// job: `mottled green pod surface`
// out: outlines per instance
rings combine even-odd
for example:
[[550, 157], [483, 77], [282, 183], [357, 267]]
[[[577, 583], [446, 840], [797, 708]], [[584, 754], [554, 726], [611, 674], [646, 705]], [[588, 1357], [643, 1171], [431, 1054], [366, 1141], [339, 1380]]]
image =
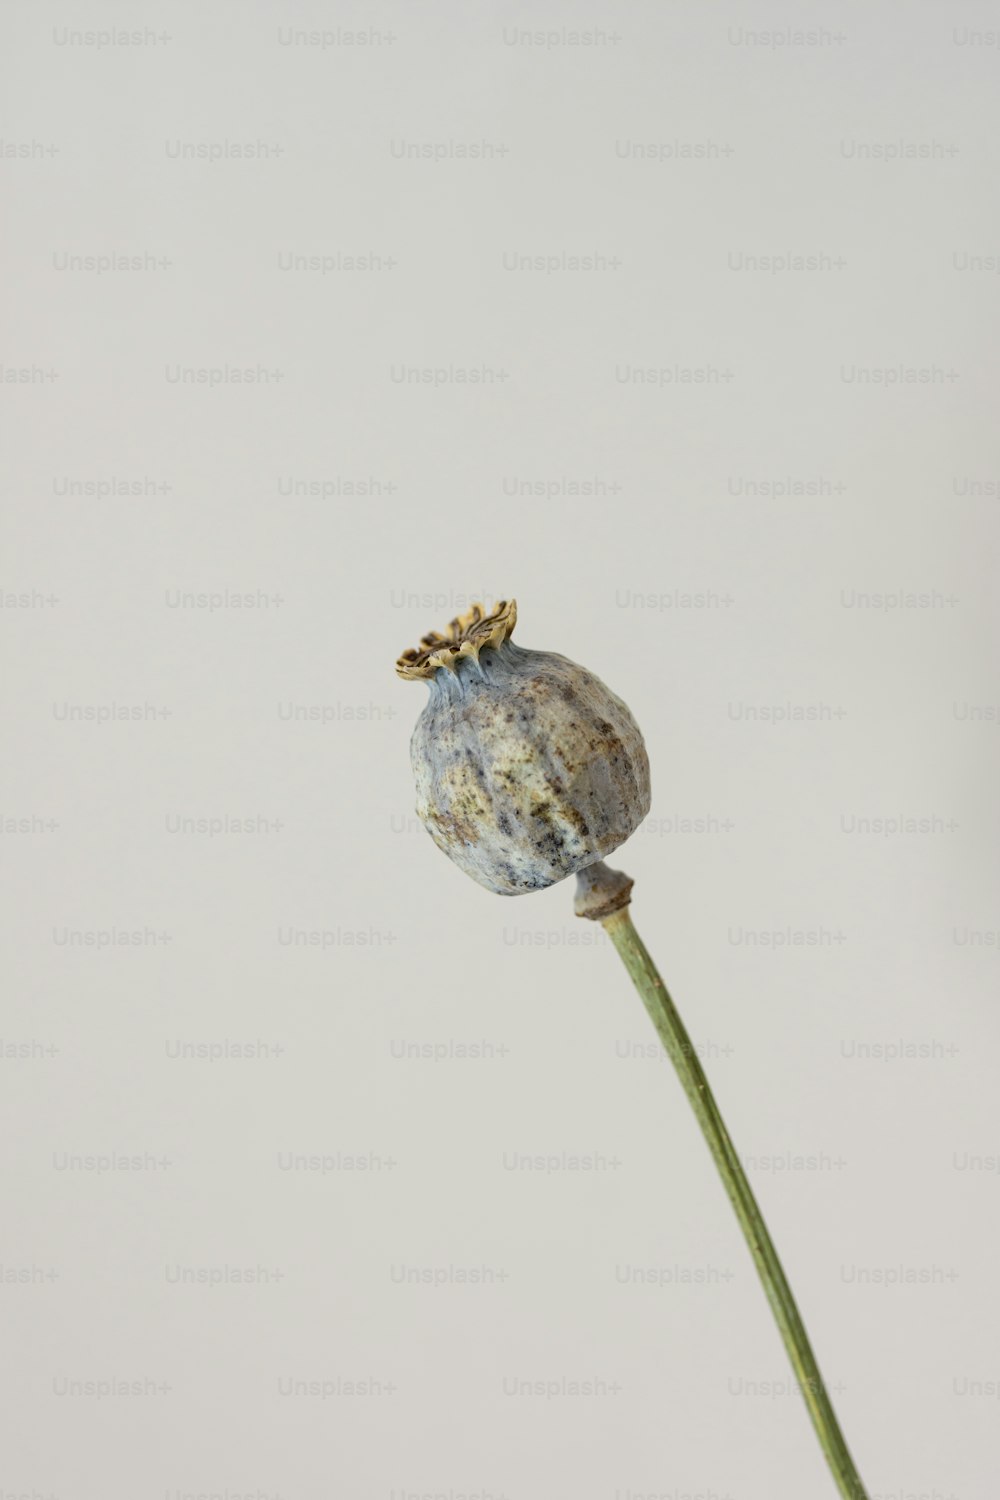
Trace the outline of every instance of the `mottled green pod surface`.
[[427, 680], [431, 691], [411, 740], [411, 759], [417, 790], [417, 813], [440, 848], [472, 878], [496, 894], [515, 895], [547, 887], [607, 856], [635, 831], [650, 807], [649, 763], [642, 736], [627, 706], [590, 672], [558, 654], [521, 649], [509, 639], [516, 620], [516, 603], [510, 600], [488, 614], [478, 605], [452, 623], [446, 635], [430, 634], [396, 663], [400, 677]]

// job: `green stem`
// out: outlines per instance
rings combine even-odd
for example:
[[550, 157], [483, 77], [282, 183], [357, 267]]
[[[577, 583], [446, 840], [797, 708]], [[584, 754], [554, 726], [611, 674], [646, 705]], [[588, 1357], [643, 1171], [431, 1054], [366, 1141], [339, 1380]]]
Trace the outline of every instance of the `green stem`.
[[764, 1220], [688, 1034], [659, 973], [632, 922], [626, 906], [602, 918], [602, 923], [623, 961], [641, 997], [692, 1106], [752, 1254], [822, 1448], [842, 1496], [849, 1500], [867, 1500], [867, 1495], [846, 1444], [795, 1301]]

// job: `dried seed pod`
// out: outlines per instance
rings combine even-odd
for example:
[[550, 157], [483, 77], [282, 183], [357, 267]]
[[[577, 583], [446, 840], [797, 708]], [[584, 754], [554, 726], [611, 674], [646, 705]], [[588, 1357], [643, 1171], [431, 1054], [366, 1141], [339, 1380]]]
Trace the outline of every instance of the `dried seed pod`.
[[397, 673], [406, 680], [426, 679], [431, 691], [411, 740], [411, 759], [417, 790], [417, 813], [440, 848], [473, 879], [497, 894], [514, 895], [547, 887], [607, 856], [634, 832], [650, 807], [649, 764], [642, 736], [627, 706], [590, 672], [558, 654], [525, 650], [510, 640], [516, 619], [516, 602], [502, 602], [489, 614], [478, 604], [452, 622], [445, 634], [431, 633], [397, 660]]

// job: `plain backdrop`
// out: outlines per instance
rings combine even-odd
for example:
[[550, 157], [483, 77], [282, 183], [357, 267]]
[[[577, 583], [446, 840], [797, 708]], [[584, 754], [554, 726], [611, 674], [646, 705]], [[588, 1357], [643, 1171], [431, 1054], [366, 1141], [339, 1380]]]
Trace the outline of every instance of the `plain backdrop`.
[[998, 146], [996, 15], [977, 4], [500, 4], [39, 3], [6, 8], [0, 167], [8, 228], [4, 245], [3, 854], [2, 1180], [2, 1493], [73, 1500], [279, 1500], [801, 1500], [834, 1494], [746, 1249], [680, 1090], [607, 939], [572, 917], [572, 883], [511, 901], [487, 895], [441, 857], [414, 818], [407, 742], [426, 690], [394, 678], [395, 656], [473, 600], [519, 599], [518, 641], [583, 662], [627, 701], [645, 731], [655, 790], [650, 819], [615, 860], [637, 879], [633, 913], [685, 1015], [758, 1191], [870, 1493], [881, 1500], [994, 1500], [997, 1476], [1000, 883], [997, 876]]

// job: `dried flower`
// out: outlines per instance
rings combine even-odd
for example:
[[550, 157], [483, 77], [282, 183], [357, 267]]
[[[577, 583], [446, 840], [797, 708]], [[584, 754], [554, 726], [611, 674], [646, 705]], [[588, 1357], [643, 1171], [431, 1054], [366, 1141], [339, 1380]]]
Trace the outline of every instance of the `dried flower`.
[[516, 603], [512, 599], [488, 613], [478, 604], [452, 622], [445, 634], [431, 633], [396, 662], [401, 678], [427, 680], [431, 691], [411, 739], [411, 759], [417, 790], [417, 813], [440, 848], [471, 877], [495, 893], [514, 895], [546, 887], [604, 858], [635, 831], [650, 807], [649, 763], [642, 736], [627, 706], [593, 674], [558, 654], [522, 649], [510, 640], [516, 620]]
[[543, 888], [577, 872], [576, 914], [600, 923], [623, 960], [683, 1086], [719, 1172], [770, 1303], [823, 1451], [843, 1500], [866, 1500], [866, 1493], [845, 1440], [782, 1265], [695, 1048], [663, 980], [633, 924], [629, 910], [633, 880], [603, 864], [603, 858], [633, 833], [650, 807], [649, 765], [642, 737], [627, 707], [589, 672], [559, 655], [522, 650], [510, 641], [517, 610], [512, 600], [488, 614], [479, 605], [453, 621], [445, 634], [431, 633], [396, 662], [400, 677], [427, 680], [432, 690], [411, 739], [411, 756], [418, 793], [417, 812], [439, 846], [468, 874], [494, 892], [512, 894]]

